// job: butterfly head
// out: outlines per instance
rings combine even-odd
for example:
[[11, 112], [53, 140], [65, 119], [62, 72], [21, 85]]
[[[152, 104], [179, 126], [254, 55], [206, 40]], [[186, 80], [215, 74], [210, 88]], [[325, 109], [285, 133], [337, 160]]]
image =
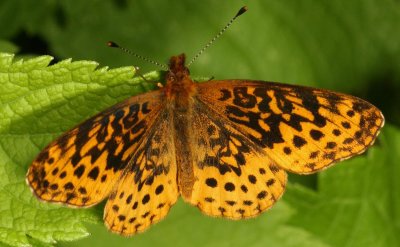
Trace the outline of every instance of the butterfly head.
[[191, 94], [193, 94], [195, 90], [194, 82], [191, 80], [189, 70], [185, 65], [185, 54], [181, 54], [176, 56], [171, 56], [169, 64], [169, 69], [166, 76], [166, 84], [163, 90], [168, 99], [175, 99], [176, 96], [179, 95], [184, 98]]
[[172, 56], [170, 59], [169, 66], [169, 70], [167, 76], [167, 81], [171, 82], [173, 81], [175, 82], [179, 82], [184, 80], [189, 77], [189, 73], [190, 74], [188, 69], [185, 65], [185, 54], [181, 54], [176, 56]]

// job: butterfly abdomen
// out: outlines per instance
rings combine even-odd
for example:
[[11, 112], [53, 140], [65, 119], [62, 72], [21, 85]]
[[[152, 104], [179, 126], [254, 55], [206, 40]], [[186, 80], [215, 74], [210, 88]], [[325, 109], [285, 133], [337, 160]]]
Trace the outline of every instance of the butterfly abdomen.
[[179, 189], [181, 194], [184, 199], [190, 199], [194, 180], [193, 165], [192, 167], [193, 162], [192, 157], [193, 157], [190, 143], [189, 144], [191, 130], [189, 130], [190, 122], [190, 110], [182, 111], [184, 109], [182, 109], [173, 112], [172, 117], [173, 115], [174, 137], [174, 142], [176, 154], [176, 162], [178, 170], [178, 183]]

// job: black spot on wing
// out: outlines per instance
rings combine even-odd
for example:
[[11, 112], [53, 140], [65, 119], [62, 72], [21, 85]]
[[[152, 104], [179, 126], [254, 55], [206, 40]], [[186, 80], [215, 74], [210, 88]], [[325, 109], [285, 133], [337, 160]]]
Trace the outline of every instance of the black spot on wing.
[[235, 190], [235, 185], [233, 183], [229, 182], [227, 182], [224, 187], [226, 191], [231, 192]]
[[246, 108], [252, 108], [256, 106], [257, 101], [255, 96], [248, 93], [248, 88], [246, 87], [235, 87], [233, 90], [234, 97], [233, 102], [235, 105]]
[[321, 131], [314, 129], [313, 128], [310, 132], [310, 135], [314, 140], [319, 141], [324, 135]]
[[83, 174], [85, 170], [85, 165], [82, 164], [80, 165], [75, 169], [74, 174], [77, 178], [81, 178], [81, 177]]
[[293, 145], [294, 143], [295, 147], [300, 148], [306, 144], [307, 144], [307, 141], [303, 138], [299, 136], [295, 135], [293, 139]]
[[226, 89], [222, 89], [220, 90], [221, 94], [221, 97], [217, 99], [220, 101], [225, 101], [231, 98], [232, 96], [231, 91]]
[[92, 168], [90, 172], [88, 173], [88, 177], [92, 179], [92, 180], [96, 180], [99, 174], [99, 169], [96, 165], [96, 167]]
[[215, 188], [217, 185], [217, 180], [213, 178], [207, 178], [205, 182], [207, 186], [212, 187], [210, 188]]

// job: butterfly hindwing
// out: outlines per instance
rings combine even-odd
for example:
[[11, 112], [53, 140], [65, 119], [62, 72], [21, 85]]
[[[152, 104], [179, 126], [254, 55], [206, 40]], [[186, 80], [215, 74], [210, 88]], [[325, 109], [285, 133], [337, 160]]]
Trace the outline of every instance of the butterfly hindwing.
[[195, 181], [193, 185], [191, 197], [184, 199], [196, 206], [207, 215], [218, 216], [234, 219], [253, 217], [268, 209], [280, 198], [284, 191], [287, 177], [286, 172], [273, 163], [265, 154], [263, 150], [241, 133], [236, 128], [213, 111], [207, 106], [198, 101], [194, 106], [190, 129], [192, 129], [192, 149], [197, 151], [193, 153], [193, 170]]
[[197, 100], [206, 105], [222, 119], [247, 138], [253, 144], [262, 149], [272, 163], [288, 171], [303, 174], [312, 173], [325, 168], [335, 162], [363, 152], [366, 148], [372, 144], [384, 123], [383, 115], [377, 108], [365, 101], [353, 96], [313, 88], [257, 81], [228, 80], [202, 83], [198, 85]]
[[109, 195], [121, 175], [128, 165], [133, 152], [139, 145], [155, 118], [160, 112], [159, 91], [153, 92], [130, 98], [89, 119], [67, 132], [47, 146], [34, 160], [27, 173], [27, 181], [35, 195], [42, 200], [63, 203], [73, 206], [85, 207], [97, 204]]
[[131, 159], [129, 166], [108, 199], [104, 212], [104, 219], [106, 224], [111, 231], [128, 236], [143, 231], [166, 216], [170, 208], [176, 201], [179, 196], [177, 182], [177, 171], [176, 160], [173, 142], [173, 135], [171, 131], [170, 115], [166, 111], [161, 113], [155, 124], [148, 133], [145, 140], [136, 149]]

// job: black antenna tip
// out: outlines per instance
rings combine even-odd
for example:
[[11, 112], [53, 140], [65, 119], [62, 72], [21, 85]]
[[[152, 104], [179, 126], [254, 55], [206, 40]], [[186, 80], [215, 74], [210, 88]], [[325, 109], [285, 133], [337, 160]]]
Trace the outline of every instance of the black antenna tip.
[[241, 15], [247, 11], [248, 10], [247, 6], [243, 6], [238, 12], [235, 16], [235, 18]]
[[107, 46], [116, 48], [120, 48], [120, 46], [114, 42], [112, 41], [108, 41], [107, 44]]

